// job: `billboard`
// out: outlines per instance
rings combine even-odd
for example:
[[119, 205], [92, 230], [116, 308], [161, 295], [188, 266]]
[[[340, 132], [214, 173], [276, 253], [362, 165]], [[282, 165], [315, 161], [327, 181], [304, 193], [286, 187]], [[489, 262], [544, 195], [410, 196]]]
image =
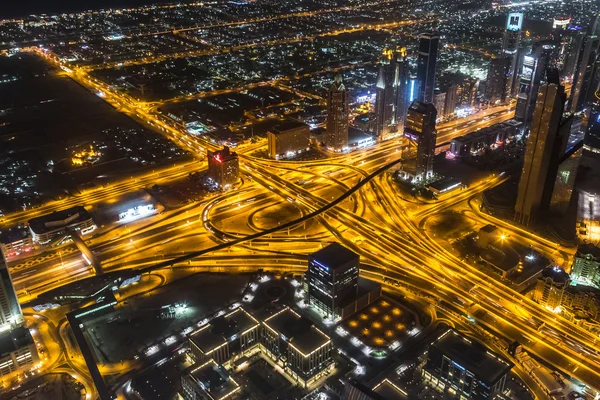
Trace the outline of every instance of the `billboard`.
[[506, 29], [512, 31], [517, 31], [521, 30], [522, 25], [523, 21], [523, 13], [509, 13], [508, 16], [507, 20]]

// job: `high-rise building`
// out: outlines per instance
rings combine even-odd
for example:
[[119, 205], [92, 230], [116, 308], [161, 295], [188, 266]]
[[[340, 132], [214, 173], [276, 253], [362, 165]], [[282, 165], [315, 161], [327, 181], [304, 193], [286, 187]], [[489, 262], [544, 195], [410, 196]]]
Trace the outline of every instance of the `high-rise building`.
[[2, 257], [0, 257], [0, 332], [6, 331], [16, 327], [23, 323], [24, 321], [23, 315], [16, 295], [9, 271]]
[[574, 76], [581, 48], [585, 34], [581, 31], [569, 30], [565, 40], [567, 42], [566, 47], [566, 52], [564, 58], [562, 73], [562, 77], [571, 82]]
[[406, 48], [401, 48], [395, 51], [391, 50], [384, 50], [383, 57], [378, 72], [376, 91], [375, 116], [375, 134], [381, 139], [387, 139], [399, 133], [399, 126], [403, 126], [404, 120], [409, 103], [408, 98], [409, 94], [409, 66], [406, 57]]
[[564, 214], [567, 210], [571, 200], [578, 169], [583, 152], [583, 141], [579, 141], [576, 145], [572, 146], [561, 158], [559, 162], [558, 169], [555, 180], [549, 207], [550, 211], [556, 214]]
[[545, 72], [547, 68], [549, 54], [539, 45], [532, 53], [523, 57], [520, 78], [515, 115], [516, 120], [523, 123], [525, 134], [529, 129], [529, 125], [533, 116], [538, 91], [544, 77]]
[[579, 246], [573, 262], [571, 273], [571, 279], [578, 283], [600, 287], [600, 248], [592, 244], [588, 243]]
[[570, 111], [575, 113], [581, 111], [589, 102], [593, 100], [594, 91], [597, 87], [594, 87], [594, 80], [596, 60], [598, 53], [598, 49], [600, 42], [600, 38], [593, 33], [589, 33], [583, 38], [578, 57], [569, 101], [570, 103]]
[[359, 255], [337, 243], [332, 244], [314, 253], [309, 256], [307, 276], [308, 282], [308, 296], [309, 304], [314, 306], [331, 319], [335, 319], [338, 313], [338, 309], [348, 301], [355, 298], [358, 292]]
[[346, 89], [343, 83], [341, 75], [337, 74], [328, 92], [328, 108], [327, 123], [324, 144], [328, 147], [335, 150], [342, 150], [348, 146], [348, 124], [349, 112]]
[[549, 83], [541, 86], [539, 91], [530, 132], [526, 146], [524, 164], [518, 188], [517, 200], [515, 208], [515, 218], [518, 222], [528, 225], [535, 222], [541, 211], [546, 210], [549, 206], [560, 160], [566, 150], [566, 144], [571, 128], [572, 118], [563, 119], [563, 109], [566, 99], [564, 87], [553, 83]]
[[398, 78], [396, 94], [396, 123], [398, 127], [398, 130], [403, 130], [406, 117], [407, 111], [412, 101], [411, 98], [409, 64], [407, 56], [406, 48], [403, 47], [398, 50], [396, 54], [397, 72], [398, 70]]
[[502, 47], [502, 52], [504, 56], [510, 59], [510, 65], [508, 70], [507, 79], [508, 95], [511, 97], [517, 88], [517, 74], [520, 66], [519, 64], [520, 58], [519, 50], [522, 28], [524, 17], [523, 13], [509, 13], [507, 19]]
[[512, 57], [505, 55], [503, 55], [491, 60], [487, 76], [486, 97], [489, 102], [493, 104], [501, 103], [506, 103], [509, 99], [512, 81], [509, 77], [511, 73], [512, 61]]
[[419, 47], [417, 65], [417, 79], [419, 86], [417, 100], [424, 103], [433, 103], [433, 98], [436, 81], [436, 71], [440, 37], [438, 33], [434, 32], [427, 32], [421, 34], [419, 37]]
[[[444, 116], [452, 116], [454, 113], [457, 105], [459, 101], [458, 92], [458, 85], [452, 85], [447, 88], [444, 107]], [[468, 101], [470, 102], [470, 98]]]
[[220, 187], [227, 188], [238, 181], [239, 177], [239, 161], [236, 153], [230, 151], [229, 147], [225, 146], [222, 150], [214, 151], [208, 151], [208, 176]]
[[589, 155], [596, 157], [600, 157], [600, 98], [596, 98], [594, 102], [591, 104], [590, 109], [589, 118], [586, 132], [584, 140], [584, 151]]
[[433, 171], [433, 159], [435, 154], [436, 136], [436, 130], [435, 130], [437, 114], [436, 110], [433, 104], [414, 101], [408, 111], [405, 125], [404, 136], [408, 138], [411, 144], [416, 147], [416, 156], [406, 160], [401, 167], [401, 174], [414, 181], [423, 180], [432, 175]]
[[457, 398], [466, 398], [476, 400], [486, 400], [494, 398], [503, 392], [511, 369], [514, 365], [499, 355], [494, 353], [481, 343], [466, 337], [452, 329], [445, 332], [430, 345], [427, 354], [427, 360], [423, 370], [423, 378], [440, 391], [455, 393]]
[[434, 92], [433, 103], [435, 107], [437, 112], [437, 116], [441, 118], [445, 116], [445, 111], [446, 97], [447, 93], [442, 91], [438, 89], [437, 88]]

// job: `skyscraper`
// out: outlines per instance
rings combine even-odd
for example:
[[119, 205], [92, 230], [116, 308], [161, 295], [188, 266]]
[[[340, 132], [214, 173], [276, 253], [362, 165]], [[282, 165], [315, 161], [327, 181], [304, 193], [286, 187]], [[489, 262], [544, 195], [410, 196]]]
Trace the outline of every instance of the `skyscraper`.
[[328, 109], [326, 133], [324, 142], [326, 146], [335, 150], [340, 150], [348, 146], [348, 123], [349, 113], [346, 89], [343, 83], [341, 75], [337, 74], [328, 92]]
[[1, 255], [0, 256], [0, 332], [9, 330], [23, 323], [24, 321], [23, 316], [8, 269]]
[[523, 13], [509, 13], [507, 19], [503, 41], [502, 50], [502, 54], [510, 59], [510, 65], [508, 71], [507, 78], [508, 96], [512, 96], [515, 92], [517, 88], [517, 76], [519, 65], [519, 50], [521, 34], [521, 30], [524, 18]]
[[375, 134], [381, 139], [385, 140], [398, 133], [399, 126], [403, 126], [404, 120], [409, 103], [409, 66], [406, 57], [406, 48], [401, 48], [395, 51], [385, 49], [378, 73], [376, 89], [375, 118]]
[[333, 243], [325, 248], [314, 253], [309, 256], [307, 276], [308, 280], [308, 295], [309, 303], [317, 308], [330, 317], [334, 318], [337, 316], [338, 308], [347, 301], [356, 297], [358, 290], [359, 256], [350, 250], [337, 243]]
[[523, 123], [524, 128], [524, 132], [528, 132], [530, 122], [531, 122], [540, 85], [544, 77], [549, 58], [549, 53], [544, 51], [541, 46], [537, 46], [529, 55], [524, 56], [522, 64], [515, 114], [515, 119]]
[[414, 101], [408, 111], [405, 125], [404, 136], [408, 138], [411, 144], [416, 147], [416, 156], [406, 160], [402, 165], [401, 169], [405, 177], [415, 180], [422, 180], [430, 176], [433, 172], [433, 159], [435, 154], [436, 136], [435, 124], [436, 124], [437, 113], [434, 104]]
[[578, 170], [581, 157], [583, 153], [583, 141], [579, 141], [576, 145], [572, 146], [560, 159], [550, 201], [550, 211], [559, 214], [564, 214], [567, 210], [570, 203]]
[[509, 77], [512, 64], [512, 58], [509, 56], [501, 56], [491, 60], [488, 72], [487, 80], [486, 97], [490, 103], [494, 104], [497, 103], [505, 103], [508, 101], [510, 93], [510, 87], [512, 80], [509, 80]]
[[515, 218], [518, 222], [528, 225], [535, 222], [540, 212], [549, 206], [560, 158], [564, 153], [572, 119], [562, 120], [563, 109], [566, 99], [564, 87], [555, 83], [548, 83], [540, 87], [536, 104], [531, 128], [526, 146], [525, 157], [523, 168], [518, 188], [517, 200], [515, 208]]
[[417, 78], [419, 86], [417, 100], [424, 103], [432, 103], [435, 86], [436, 67], [438, 54], [439, 41], [440, 37], [438, 33], [432, 31], [430, 32], [422, 33], [419, 37], [420, 41], [419, 44], [417, 74]]
[[570, 112], [578, 112], [582, 110], [588, 102], [592, 100], [593, 92], [595, 88], [592, 87], [594, 79], [595, 66], [600, 40], [595, 34], [589, 33], [583, 38], [579, 52], [573, 82], [570, 99]]

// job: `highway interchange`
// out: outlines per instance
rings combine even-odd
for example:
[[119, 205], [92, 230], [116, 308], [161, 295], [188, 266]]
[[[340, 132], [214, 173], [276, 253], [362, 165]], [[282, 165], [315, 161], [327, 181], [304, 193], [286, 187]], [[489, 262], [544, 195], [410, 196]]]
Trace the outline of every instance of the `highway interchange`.
[[[304, 256], [335, 240], [359, 254], [364, 265], [361, 274], [386, 283], [386, 289], [407, 292], [435, 307], [444, 308], [437, 300], [453, 305], [475, 323], [507, 341], [518, 340], [530, 352], [559, 370], [600, 390], [600, 345], [595, 334], [572, 324], [535, 303], [461, 259], [445, 244], [424, 228], [429, 217], [453, 210], [464, 212], [479, 225], [494, 223], [514, 239], [532, 246], [565, 267], [569, 264], [573, 251], [510, 223], [479, 212], [477, 198], [485, 190], [504, 182], [504, 176], [491, 175], [461, 191], [442, 196], [436, 201], [427, 202], [404, 194], [399, 190], [390, 173], [402, 158], [403, 139], [392, 139], [368, 148], [322, 160], [299, 162], [269, 160], [253, 157], [252, 152], [264, 145], [264, 141], [239, 148], [241, 182], [236, 189], [129, 224], [102, 228], [87, 241], [107, 271], [128, 269], [153, 270], [160, 276], [163, 266], [218, 268], [231, 271], [264, 268], [299, 271], [304, 269]], [[75, 205], [91, 206], [119, 200], [120, 196], [156, 184], [185, 178], [189, 173], [206, 169], [204, 158], [207, 149], [215, 149], [214, 145], [188, 133], [180, 126], [156, 113], [154, 107], [130, 98], [88, 75], [88, 70], [60, 64], [49, 52], [37, 51], [40, 55], [62, 67], [70, 77], [95, 93], [102, 92], [104, 99], [124, 113], [165, 135], [198, 157], [198, 161], [164, 168], [31, 209], [6, 215], [1, 222], [3, 226], [11, 226], [37, 216]], [[25, 261], [11, 269], [19, 299], [26, 301], [45, 291], [92, 275], [79, 254], [68, 246]], [[81, 377], [89, 393], [94, 392], [85, 376], [85, 367], [63, 337], [65, 325], [60, 316], [41, 316], [25, 309], [28, 320], [39, 327], [38, 335], [50, 359], [43, 369], [61, 371], [67, 361], [71, 373]], [[454, 137], [506, 120], [512, 116], [513, 107], [507, 106], [461, 120], [450, 121], [439, 127], [438, 144], [447, 143]], [[105, 373], [126, 372], [133, 364], [103, 367]], [[389, 279], [399, 282], [399, 286], [389, 285]], [[412, 22], [400, 21], [383, 26]]]

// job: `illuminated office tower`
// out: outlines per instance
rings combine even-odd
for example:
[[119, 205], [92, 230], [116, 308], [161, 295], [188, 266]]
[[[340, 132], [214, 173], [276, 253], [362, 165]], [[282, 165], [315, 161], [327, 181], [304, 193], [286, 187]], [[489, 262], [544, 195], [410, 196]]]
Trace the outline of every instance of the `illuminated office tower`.
[[14, 288], [9, 271], [3, 259], [0, 256], [0, 332], [6, 331], [16, 327], [24, 322], [23, 315]]
[[434, 93], [436, 78], [436, 69], [440, 36], [435, 32], [428, 32], [420, 34], [419, 38], [419, 46], [417, 66], [417, 79], [419, 86], [417, 100], [424, 103], [432, 103]]
[[595, 78], [595, 70], [598, 54], [598, 49], [600, 44], [600, 40], [596, 33], [598, 24], [597, 16], [589, 26], [587, 34], [583, 36], [581, 44], [578, 49], [578, 52], [570, 98], [570, 111], [575, 113], [581, 111], [591, 101], [596, 88], [594, 84]]
[[[515, 114], [515, 119], [523, 124], [524, 128], [524, 132], [528, 132], [530, 123], [532, 118], [540, 85], [544, 77], [544, 73], [548, 64], [549, 54], [542, 49], [542, 47], [537, 47], [533, 52], [528, 55], [524, 56], [522, 64]], [[557, 71], [554, 78], [559, 84], [558, 72]]]
[[587, 129], [584, 140], [584, 151], [588, 154], [595, 157], [600, 157], [600, 98], [595, 98], [595, 101], [591, 104], [589, 117]]
[[396, 93], [396, 123], [399, 130], [403, 130], [408, 109], [412, 101], [411, 98], [409, 64], [407, 57], [406, 48], [402, 48], [396, 53], [397, 73], [398, 77]]
[[239, 180], [239, 161], [236, 153], [230, 151], [229, 147], [225, 146], [222, 150], [214, 151], [208, 151], [208, 176], [221, 187], [226, 188], [230, 187], [233, 184]]
[[376, 88], [375, 119], [375, 133], [378, 138], [382, 139], [386, 139], [389, 135], [397, 132], [395, 102], [396, 104], [396, 90], [398, 81], [396, 61], [391, 50], [384, 50], [384, 52], [378, 72]]
[[528, 226], [536, 220], [540, 212], [549, 206], [553, 188], [560, 160], [566, 149], [566, 144], [571, 128], [572, 118], [563, 119], [562, 115], [566, 98], [564, 87], [555, 83], [550, 83], [540, 86], [531, 128], [526, 146], [524, 164], [518, 188], [517, 201], [515, 207], [515, 220]]
[[357, 296], [358, 290], [359, 256], [350, 250], [337, 243], [332, 244], [314, 253], [309, 256], [307, 276], [308, 282], [308, 294], [309, 304], [317, 308], [329, 317], [333, 318], [337, 317], [338, 310], [341, 306]]
[[328, 92], [328, 110], [326, 132], [324, 142], [326, 146], [335, 150], [340, 150], [348, 147], [348, 124], [349, 112], [347, 98], [347, 93], [340, 74], [337, 74]]
[[578, 169], [583, 152], [583, 141], [579, 141], [576, 145], [572, 146], [561, 158], [559, 162], [549, 207], [552, 212], [556, 214], [565, 214], [571, 201]]
[[503, 41], [502, 50], [503, 55], [510, 59], [510, 65], [508, 70], [507, 79], [508, 96], [511, 96], [516, 91], [517, 85], [517, 76], [519, 64], [519, 49], [521, 34], [521, 30], [524, 18], [523, 13], [509, 13], [507, 19]]
[[423, 180], [432, 175], [433, 171], [433, 159], [435, 154], [436, 136], [435, 123], [436, 125], [437, 112], [433, 104], [414, 101], [408, 111], [405, 125], [404, 136], [408, 138], [412, 147], [416, 147], [416, 155], [410, 154], [409, 158], [401, 165], [401, 174], [414, 181]]
[[493, 104], [500, 103], [500, 104], [505, 103], [509, 100], [511, 89], [512, 80], [509, 78], [513, 59], [509, 56], [501, 56], [491, 60], [488, 72], [486, 92], [486, 97], [489, 102]]
[[375, 134], [381, 139], [387, 139], [397, 134], [401, 125], [403, 125], [406, 112], [410, 103], [409, 102], [410, 91], [409, 86], [409, 65], [406, 56], [406, 48], [401, 48], [395, 51], [391, 50], [384, 50], [383, 57], [378, 73], [376, 91], [375, 116]]

